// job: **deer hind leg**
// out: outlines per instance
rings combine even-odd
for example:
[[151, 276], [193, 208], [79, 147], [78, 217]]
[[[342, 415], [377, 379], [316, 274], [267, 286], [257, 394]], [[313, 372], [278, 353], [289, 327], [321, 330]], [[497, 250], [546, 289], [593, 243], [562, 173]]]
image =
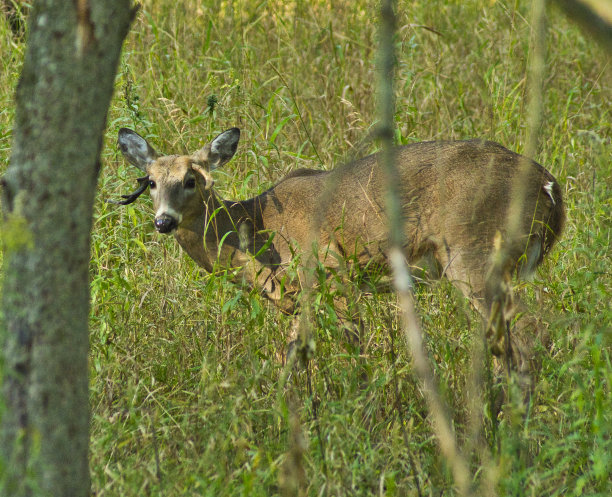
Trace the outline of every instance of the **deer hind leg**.
[[533, 390], [534, 379], [539, 368], [539, 362], [535, 352], [535, 344], [538, 339], [545, 344], [547, 339], [547, 329], [540, 320], [526, 312], [526, 306], [522, 304], [513, 289], [513, 274], [518, 271], [521, 277], [526, 277], [538, 264], [541, 253], [538, 247], [533, 245], [541, 243], [535, 236], [530, 244], [508, 257], [505, 264], [495, 261], [493, 256], [491, 261], [470, 257], [472, 253], [484, 253], [472, 250], [463, 253], [449, 254], [447, 250], [442, 254], [435, 254], [443, 267], [444, 274], [469, 300], [482, 317], [486, 336], [489, 348], [494, 356], [494, 367], [498, 378], [503, 370], [513, 375], [526, 402]]
[[524, 242], [517, 243], [513, 250], [506, 250], [504, 259], [496, 259], [502, 255], [500, 250], [493, 256], [487, 272], [486, 283], [486, 300], [491, 309], [487, 330], [490, 334], [503, 335], [501, 359], [503, 359], [506, 370], [513, 375], [523, 393], [523, 400], [527, 401], [532, 392], [541, 363], [536, 347], [538, 342], [546, 347], [549, 341], [548, 328], [540, 318], [527, 312], [527, 308], [513, 291], [512, 275], [517, 272], [520, 278], [529, 278], [542, 259], [542, 240], [537, 236], [532, 236], [526, 246]]
[[492, 275], [486, 262], [470, 254], [483, 252], [479, 250], [466, 250], [453, 253], [448, 250], [443, 253], [438, 253], [437, 257], [443, 267], [443, 275], [449, 279], [453, 285], [462, 292], [482, 318], [488, 344], [491, 351], [495, 356], [502, 357], [507, 352], [508, 331], [508, 325], [515, 311], [516, 299], [512, 290], [512, 284], [510, 273], [506, 271], [500, 271], [499, 275]]
[[301, 323], [302, 318], [301, 313], [296, 313], [293, 317], [286, 346], [280, 359], [283, 365], [293, 360], [293, 356], [297, 354], [296, 360], [297, 358], [299, 363], [306, 363], [308, 358], [307, 357], [306, 349], [302, 347], [301, 326], [307, 325], [307, 323]]

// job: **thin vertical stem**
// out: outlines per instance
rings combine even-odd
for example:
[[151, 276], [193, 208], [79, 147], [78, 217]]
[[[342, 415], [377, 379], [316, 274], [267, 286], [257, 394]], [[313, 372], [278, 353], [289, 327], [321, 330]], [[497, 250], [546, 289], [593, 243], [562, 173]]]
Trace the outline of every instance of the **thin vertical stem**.
[[440, 395], [422, 340], [422, 333], [415, 309], [412, 291], [412, 279], [406, 263], [403, 251], [404, 240], [401, 199], [399, 193], [399, 176], [396, 164], [393, 139], [394, 121], [394, 106], [393, 81], [395, 60], [394, 47], [395, 23], [394, 4], [393, 0], [384, 0], [381, 7], [380, 51], [380, 105], [381, 121], [379, 134], [382, 145], [380, 160], [387, 179], [387, 211], [389, 226], [389, 257], [401, 310], [403, 332], [413, 357], [415, 369], [422, 383], [426, 399], [433, 422], [433, 427], [443, 454], [450, 466], [460, 495], [468, 495], [470, 483], [470, 475], [468, 467], [460, 453], [454, 434]]

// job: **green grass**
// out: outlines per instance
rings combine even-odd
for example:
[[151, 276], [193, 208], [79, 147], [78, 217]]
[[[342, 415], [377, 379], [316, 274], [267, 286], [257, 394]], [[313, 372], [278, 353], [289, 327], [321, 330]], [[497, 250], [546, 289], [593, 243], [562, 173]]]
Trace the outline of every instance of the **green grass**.
[[[377, 294], [358, 302], [366, 323], [368, 347], [360, 358], [344, 345], [325, 290], [318, 294], [315, 306], [317, 353], [307, 371], [294, 372], [285, 383], [280, 359], [291, 323], [257, 294], [231, 282], [230, 275], [209, 276], [200, 271], [171, 238], [154, 233], [149, 198], [122, 209], [104, 201], [133, 189], [138, 172], [124, 162], [115, 146], [117, 129], [131, 126], [168, 154], [195, 150], [221, 130], [238, 125], [244, 133], [237, 157], [216, 175], [218, 191], [227, 198], [246, 198], [264, 190], [286, 173], [299, 167], [327, 168], [377, 147], [366, 139], [377, 120], [376, 73], [377, 28], [375, 4], [361, 0], [332, 2], [313, 1], [203, 2], [145, 1], [125, 45], [110, 112], [92, 238], [91, 277], [91, 468], [95, 496], [278, 495], [295, 477], [285, 471], [286, 461], [300, 458], [307, 495], [417, 495], [417, 480], [422, 495], [455, 495], [451, 472], [437, 445], [422, 392], [401, 339], [394, 298]], [[610, 495], [612, 467], [612, 422], [610, 188], [612, 72], [603, 50], [554, 9], [549, 9], [542, 126], [536, 159], [550, 169], [563, 185], [568, 215], [565, 235], [523, 292], [531, 310], [550, 324], [551, 348], [542, 352], [542, 368], [530, 410], [524, 415], [508, 405], [500, 419], [491, 419], [482, 405], [485, 431], [479, 443], [470, 436], [469, 390], [473, 350], [479, 339], [479, 319], [447, 282], [419, 287], [417, 301], [430, 355], [451, 418], [477, 484], [491, 484], [497, 494], [545, 496]], [[432, 1], [400, 2], [396, 96], [397, 139], [402, 143], [433, 139], [484, 137], [521, 152], [526, 143], [526, 71], [530, 32], [528, 2]], [[14, 108], [12, 98], [25, 48], [0, 23], [0, 171], [8, 166]], [[291, 440], [301, 432], [303, 445]], [[364, 369], [370, 380], [363, 386]]]

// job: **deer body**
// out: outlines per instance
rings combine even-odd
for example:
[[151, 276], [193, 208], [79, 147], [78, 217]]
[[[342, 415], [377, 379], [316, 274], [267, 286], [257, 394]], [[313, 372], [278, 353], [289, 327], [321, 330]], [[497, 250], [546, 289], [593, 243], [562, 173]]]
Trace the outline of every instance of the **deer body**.
[[[332, 171], [300, 170], [290, 174], [270, 189], [251, 199], [239, 201], [222, 200], [214, 193], [210, 171], [228, 161], [235, 154], [240, 132], [235, 128], [225, 132], [192, 156], [159, 156], [141, 136], [123, 128], [119, 134], [119, 145], [127, 160], [147, 172], [156, 212], [155, 225], [159, 232], [173, 233], [182, 248], [204, 269], [211, 272], [216, 264], [231, 268], [242, 268], [243, 277], [251, 285], [259, 288], [285, 312], [293, 313], [296, 294], [300, 291], [299, 278], [288, 278], [285, 272], [296, 256], [311, 250], [311, 223], [318, 217], [317, 208], [324, 207], [320, 227], [316, 233], [319, 260], [327, 267], [335, 268], [347, 257], [360, 266], [383, 269], [387, 267], [388, 227], [385, 205], [386, 180], [374, 154]], [[491, 302], [486, 283], [496, 232], [504, 234], [513, 183], [525, 158], [493, 142], [474, 140], [451, 142], [422, 142], [398, 148], [396, 156], [404, 227], [404, 254], [410, 264], [425, 256], [433, 257], [442, 273], [460, 289], [486, 320]], [[563, 225], [564, 211], [560, 188], [554, 177], [536, 162], [529, 160], [529, 172], [526, 184], [526, 203], [521, 221], [521, 237], [507, 250], [512, 267], [527, 275], [534, 270], [560, 233]]]

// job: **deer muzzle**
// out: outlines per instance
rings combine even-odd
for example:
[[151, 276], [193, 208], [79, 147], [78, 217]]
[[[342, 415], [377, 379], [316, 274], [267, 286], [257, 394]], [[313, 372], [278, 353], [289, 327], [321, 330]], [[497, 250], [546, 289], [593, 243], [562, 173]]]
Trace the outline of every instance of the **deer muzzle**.
[[167, 214], [163, 214], [155, 218], [154, 224], [157, 231], [161, 233], [170, 233], [178, 227], [178, 223], [177, 219]]

